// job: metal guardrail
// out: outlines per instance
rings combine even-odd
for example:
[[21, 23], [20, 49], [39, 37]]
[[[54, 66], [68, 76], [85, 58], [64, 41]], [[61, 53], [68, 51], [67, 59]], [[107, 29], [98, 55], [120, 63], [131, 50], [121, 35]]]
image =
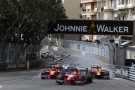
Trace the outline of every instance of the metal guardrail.
[[135, 81], [135, 67], [124, 66], [116, 65], [108, 65], [108, 69], [110, 73], [110, 78], [112, 78], [116, 77], [130, 80]]
[[135, 67], [129, 67], [129, 80], [135, 81]]
[[108, 69], [110, 74], [110, 78], [111, 80], [114, 76], [115, 78], [115, 65], [108, 65]]

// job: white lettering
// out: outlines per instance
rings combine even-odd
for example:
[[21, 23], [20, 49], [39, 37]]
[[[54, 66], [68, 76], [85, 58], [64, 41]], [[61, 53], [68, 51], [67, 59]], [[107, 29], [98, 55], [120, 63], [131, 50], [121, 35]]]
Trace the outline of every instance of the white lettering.
[[58, 27], [56, 30], [54, 27], [54, 31], [58, 31], [59, 30], [59, 23], [57, 27]]
[[59, 27], [60, 31], [64, 31], [64, 26], [62, 25]]
[[104, 32], [109, 32], [108, 27], [106, 25]]
[[70, 27], [69, 26], [65, 26], [65, 31], [69, 31]]
[[97, 30], [98, 32], [102, 31], [100, 32], [104, 32], [104, 26], [105, 26], [104, 24], [102, 28], [102, 25], [98, 25], [100, 26], [97, 25]]
[[114, 28], [114, 32], [118, 32], [117, 28], [118, 30], [118, 27], [114, 27], [113, 30]]
[[63, 26], [65, 25], [59, 25], [58, 23], [57, 28], [54, 28], [54, 31], [63, 31], [64, 33], [64, 31], [77, 32], [89, 32], [87, 30], [87, 26], [65, 26], [67, 25]]
[[129, 28], [128, 27], [116, 26], [113, 27], [109, 26], [101, 25], [97, 25], [97, 31], [100, 32], [107, 32], [114, 33], [112, 32], [121, 33], [127, 33], [125, 32], [129, 33]]
[[8, 69], [16, 69], [16, 64], [12, 65], [8, 65], [7, 68]]
[[[114, 32], [112, 28], [111, 27], [110, 25], [109, 30], [111, 32]], [[111, 30], [112, 30], [113, 31], [111, 31]]]
[[123, 31], [123, 27], [119, 27], [119, 32], [122, 33]]
[[76, 25], [76, 31], [82, 32], [81, 31], [80, 27], [77, 27]]
[[124, 27], [124, 32], [125, 32], [129, 33], [128, 28], [129, 27]]
[[83, 32], [87, 32], [87, 26], [83, 26]]

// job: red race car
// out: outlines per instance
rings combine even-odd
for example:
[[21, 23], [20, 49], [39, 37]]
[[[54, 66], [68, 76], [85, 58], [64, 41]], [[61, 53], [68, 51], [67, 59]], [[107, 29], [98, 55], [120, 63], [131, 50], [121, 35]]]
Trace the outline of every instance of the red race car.
[[68, 84], [77, 84], [84, 85], [86, 83], [92, 83], [92, 76], [91, 71], [87, 70], [89, 69], [84, 70], [86, 69], [82, 70], [84, 69], [80, 70], [76, 68], [75, 68], [71, 70], [72, 71], [67, 73], [63, 74], [65, 73], [60, 73], [57, 78], [56, 83], [61, 84], [67, 83]]
[[56, 65], [51, 65], [51, 69], [44, 70], [41, 74], [41, 79], [52, 78], [50, 79], [55, 79], [58, 75], [60, 72], [61, 71], [54, 66]]
[[104, 78], [109, 79], [109, 71], [101, 69], [101, 66], [99, 65], [95, 66], [90, 67], [92, 68], [93, 77], [94, 76], [96, 78]]

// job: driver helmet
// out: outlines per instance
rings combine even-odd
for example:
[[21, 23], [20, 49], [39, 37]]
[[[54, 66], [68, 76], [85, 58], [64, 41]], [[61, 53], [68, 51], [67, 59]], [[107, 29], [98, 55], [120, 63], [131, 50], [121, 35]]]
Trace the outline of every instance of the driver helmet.
[[67, 62], [63, 63], [66, 65], [67, 65]]
[[55, 70], [55, 68], [52, 68], [52, 70]]
[[77, 74], [76, 70], [75, 72], [74, 70], [73, 74]]

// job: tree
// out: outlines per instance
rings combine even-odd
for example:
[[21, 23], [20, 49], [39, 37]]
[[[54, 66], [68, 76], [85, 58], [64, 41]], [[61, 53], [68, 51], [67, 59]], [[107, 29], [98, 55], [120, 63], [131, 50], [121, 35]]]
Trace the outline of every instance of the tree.
[[114, 18], [114, 20], [121, 20], [121, 14], [117, 14], [117, 17]]
[[48, 29], [47, 27], [50, 22], [54, 22], [58, 19], [65, 18], [67, 18], [65, 14], [65, 10], [61, 2], [61, 0], [0, 0], [0, 22], [1, 38], [1, 42], [6, 42], [29, 44], [27, 45], [33, 44], [38, 45], [36, 44], [40, 44], [40, 43], [45, 36], [47, 35], [47, 31]]
[[120, 19], [124, 20], [124, 19], [127, 14], [128, 13], [121, 13], [116, 15], [118, 16], [113, 19], [116, 20], [122, 20]]

